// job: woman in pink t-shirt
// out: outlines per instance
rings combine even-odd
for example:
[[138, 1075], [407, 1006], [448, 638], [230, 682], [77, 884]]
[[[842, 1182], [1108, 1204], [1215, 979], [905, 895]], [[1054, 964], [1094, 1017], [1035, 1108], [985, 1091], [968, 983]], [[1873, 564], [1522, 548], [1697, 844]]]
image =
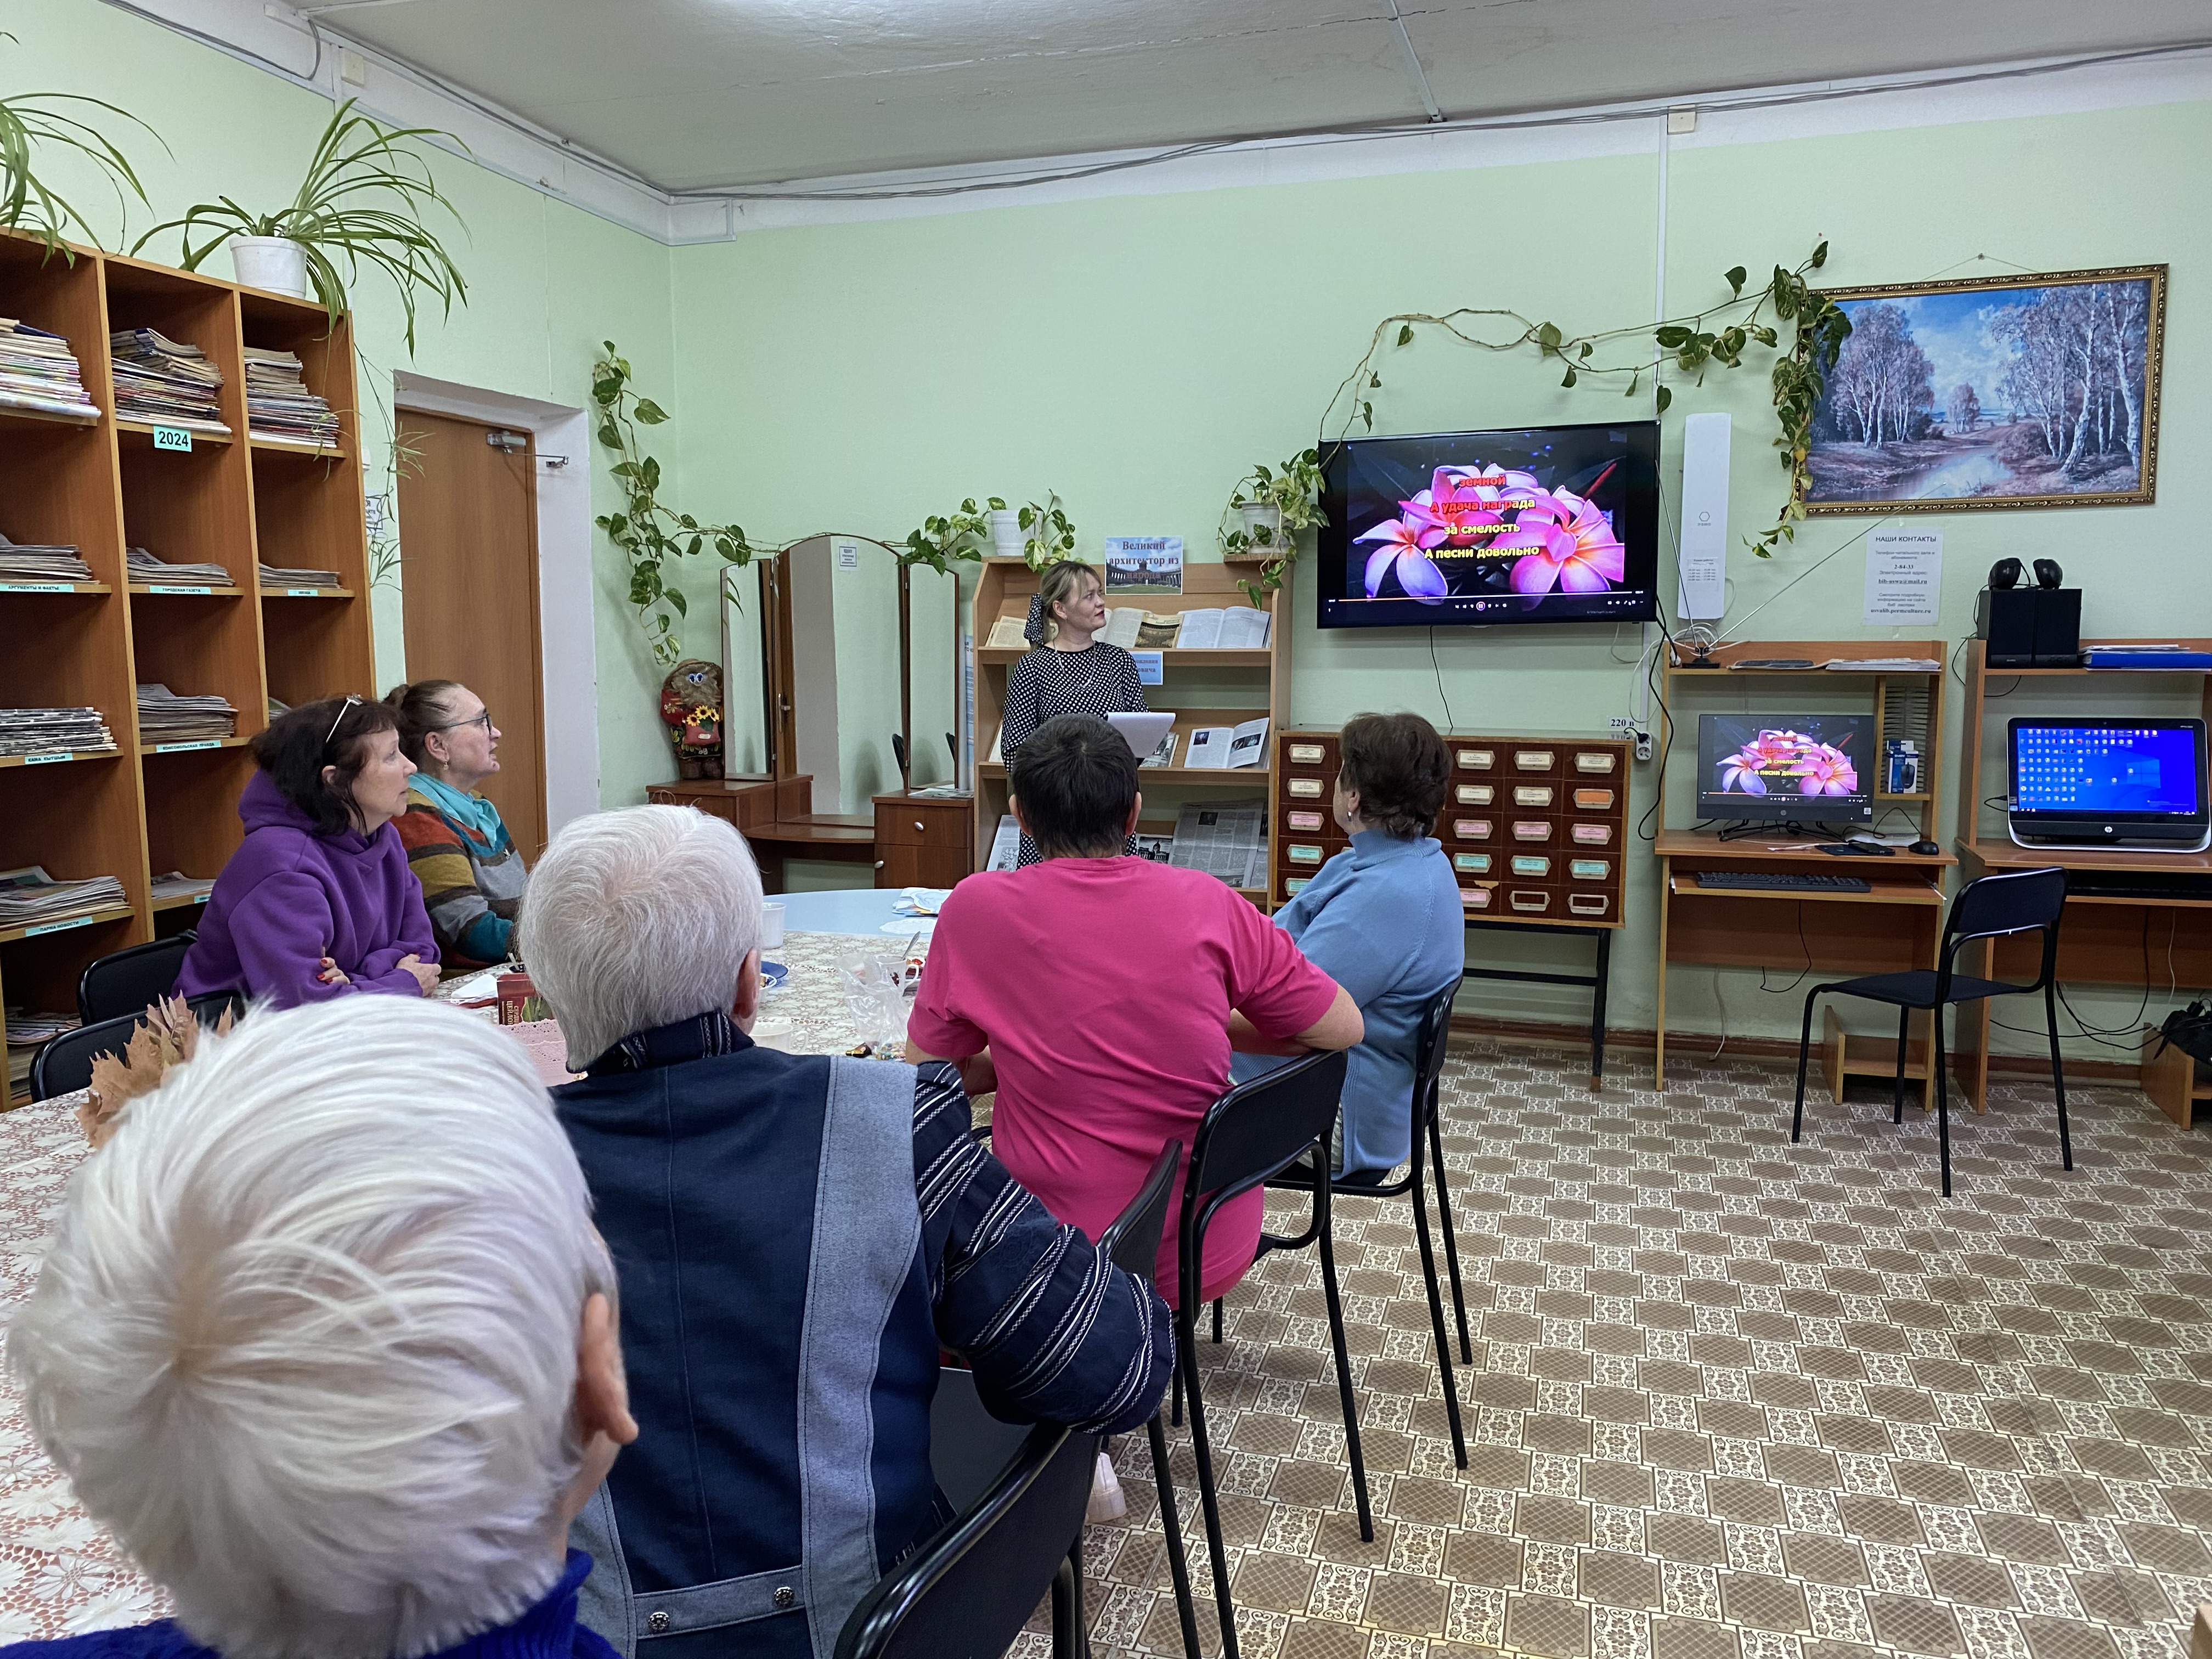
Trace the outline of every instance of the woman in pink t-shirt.
[[[1045, 723], [1024, 744], [1012, 766], [1012, 811], [1044, 854], [1043, 861], [1017, 872], [979, 873], [956, 887], [939, 919], [908, 1028], [908, 1060], [962, 1060], [971, 1094], [996, 1088], [992, 1149], [1055, 1216], [1096, 1239], [1132, 1198], [1164, 1144], [1180, 1138], [1188, 1153], [1206, 1107], [1228, 1088], [1231, 1013], [1242, 1013], [1267, 1053], [1349, 1048], [1364, 1036], [1357, 1004], [1248, 901], [1213, 877], [1121, 854], [1140, 811], [1136, 757], [1103, 720], [1070, 715]], [[1265, 1197], [1257, 1189], [1224, 1207], [1210, 1224], [1201, 1281], [1203, 1299], [1217, 1298], [1249, 1269], [1257, 1248]], [[1158, 1285], [1174, 1302], [1177, 1261], [1172, 1220], [1158, 1262]]]

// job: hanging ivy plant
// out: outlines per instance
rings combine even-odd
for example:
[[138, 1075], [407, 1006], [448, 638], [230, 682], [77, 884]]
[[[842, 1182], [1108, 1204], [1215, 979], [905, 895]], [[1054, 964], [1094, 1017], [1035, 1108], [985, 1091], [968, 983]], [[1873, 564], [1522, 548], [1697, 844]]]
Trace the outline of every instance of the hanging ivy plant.
[[[1626, 376], [1626, 396], [1634, 397], [1669, 367], [1702, 380], [1709, 368], [1738, 368], [1753, 344], [1778, 350], [1770, 375], [1779, 433], [1774, 442], [1790, 479], [1789, 492], [1771, 526], [1746, 544], [1759, 557], [1770, 557], [1803, 519], [1813, 416], [1851, 324], [1834, 301], [1810, 286], [1809, 275], [1825, 265], [1829, 245], [1824, 240], [1794, 270], [1776, 266], [1767, 284], [1747, 294], [1747, 272], [1741, 265], [1724, 273], [1730, 297], [1703, 310], [1656, 324], [1576, 336], [1509, 309], [1462, 307], [1443, 314], [1398, 313], [1376, 324], [1366, 352], [1337, 389], [1322, 415], [1322, 432], [1337, 423], [1330, 447], [1341, 444], [1356, 420], [1366, 432], [1374, 428], [1374, 394], [1383, 388], [1377, 362], [1388, 352], [1412, 344], [1419, 328], [1436, 329], [1463, 344], [1502, 354], [1534, 347], [1540, 356], [1564, 363], [1563, 387]], [[1285, 511], [1280, 554], [1244, 586], [1254, 597], [1279, 587], [1297, 549], [1291, 514]], [[1650, 346], [1627, 362], [1600, 362], [1600, 349], [1644, 338]], [[1498, 340], [1471, 331], [1483, 318], [1518, 325], [1519, 332]], [[1652, 387], [1655, 413], [1663, 413], [1672, 403], [1673, 389], [1662, 384]], [[1786, 349], [1769, 318], [1794, 325], [1794, 337]], [[1256, 476], [1249, 474], [1237, 486], [1238, 496]], [[1312, 522], [1323, 521], [1316, 505]]]
[[981, 509], [973, 497], [963, 499], [956, 513], [927, 516], [921, 526], [909, 532], [903, 545], [890, 547], [901, 563], [908, 566], [921, 565], [942, 574], [951, 574], [950, 562], [957, 560], [981, 562], [981, 544], [988, 539], [988, 512], [1006, 510], [1006, 501], [993, 495]]
[[599, 410], [597, 441], [617, 458], [611, 471], [624, 495], [624, 511], [596, 516], [594, 522], [626, 556], [630, 575], [629, 599], [657, 662], [672, 666], [684, 658], [681, 623], [687, 609], [685, 595], [673, 582], [670, 562], [698, 557], [710, 549], [726, 570], [750, 563], [757, 555], [740, 526], [702, 522], [664, 503], [658, 497], [663, 477], [659, 461], [643, 450], [637, 428], [665, 423], [671, 418], [659, 405], [634, 391], [632, 366], [608, 340], [594, 368], [592, 394]]

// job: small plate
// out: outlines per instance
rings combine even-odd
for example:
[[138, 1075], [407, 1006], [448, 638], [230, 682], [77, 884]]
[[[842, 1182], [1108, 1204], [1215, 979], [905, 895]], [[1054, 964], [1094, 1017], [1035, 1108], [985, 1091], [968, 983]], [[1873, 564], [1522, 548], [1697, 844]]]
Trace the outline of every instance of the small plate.
[[763, 960], [760, 965], [760, 970], [769, 989], [781, 989], [788, 979], [788, 967], [781, 963]]

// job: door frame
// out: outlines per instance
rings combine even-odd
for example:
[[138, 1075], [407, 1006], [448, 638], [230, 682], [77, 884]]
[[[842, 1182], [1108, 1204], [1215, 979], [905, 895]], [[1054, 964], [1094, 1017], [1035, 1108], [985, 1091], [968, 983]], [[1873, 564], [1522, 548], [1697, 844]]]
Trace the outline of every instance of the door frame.
[[595, 631], [593, 623], [589, 433], [584, 410], [460, 385], [403, 370], [393, 374], [395, 409], [452, 416], [529, 432], [533, 441], [544, 808], [549, 838], [568, 822], [600, 809], [600, 753]]

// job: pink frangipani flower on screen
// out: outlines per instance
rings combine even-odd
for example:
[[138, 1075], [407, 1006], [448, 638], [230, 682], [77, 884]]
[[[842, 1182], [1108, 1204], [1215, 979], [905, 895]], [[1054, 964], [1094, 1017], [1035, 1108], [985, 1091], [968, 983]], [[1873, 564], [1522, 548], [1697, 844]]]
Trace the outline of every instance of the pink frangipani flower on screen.
[[1401, 586], [1408, 596], [1425, 601], [1444, 598], [1449, 589], [1446, 578], [1426, 551], [1445, 542], [1448, 532], [1432, 524], [1418, 523], [1410, 518], [1386, 520], [1355, 538], [1357, 542], [1382, 543], [1368, 557], [1364, 586], [1370, 598], [1379, 595], [1384, 578], [1395, 567]]
[[1857, 793], [1858, 784], [1855, 768], [1849, 757], [1835, 747], [1822, 743], [1802, 751], [1794, 769], [1801, 780], [1799, 787], [1801, 794], [1839, 796]]
[[1556, 586], [1566, 592], [1593, 593], [1607, 592], [1625, 577], [1625, 550], [1605, 517], [1590, 501], [1564, 490], [1552, 495], [1547, 510], [1522, 509], [1514, 529], [1491, 543], [1491, 550], [1528, 550], [1515, 562], [1510, 581], [1516, 593], [1542, 595]]

